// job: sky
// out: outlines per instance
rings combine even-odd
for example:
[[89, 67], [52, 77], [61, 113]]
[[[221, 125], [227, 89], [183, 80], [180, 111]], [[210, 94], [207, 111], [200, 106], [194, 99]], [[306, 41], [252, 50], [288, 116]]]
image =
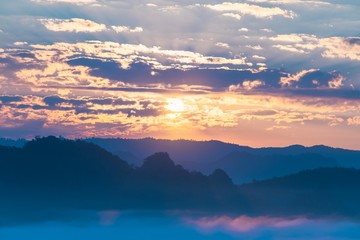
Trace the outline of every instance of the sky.
[[356, 0], [246, 0], [241, 1], [183, 0], [170, 1], [152, 0], [117, 1], [110, 0], [0, 0], [0, 136], [10, 138], [31, 138], [35, 136], [58, 135], [70, 138], [105, 137], [137, 138], [150, 137], [171, 139], [218, 140], [256, 147], [301, 144], [306, 146], [319, 144], [352, 149], [360, 149], [360, 3]]

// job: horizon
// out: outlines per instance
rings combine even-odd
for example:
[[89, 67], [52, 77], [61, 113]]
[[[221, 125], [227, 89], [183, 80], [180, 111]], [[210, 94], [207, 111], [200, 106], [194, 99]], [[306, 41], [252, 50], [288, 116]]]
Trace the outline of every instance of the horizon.
[[158, 138], [147, 136], [140, 138], [136, 138], [114, 137], [99, 137], [77, 138], [68, 138], [61, 136], [48, 135], [46, 136], [36, 136], [32, 138], [7, 138], [1, 137], [0, 139], [15, 141], [23, 140], [28, 141], [34, 140], [37, 138], [43, 138], [52, 137], [61, 138], [69, 140], [77, 140], [98, 139], [125, 140], [144, 140], [148, 139], [158, 141], [177, 141], [200, 142], [218, 142], [226, 144], [235, 145], [242, 147], [249, 147], [254, 149], [269, 148], [286, 148], [295, 146], [306, 147], [304, 148], [320, 147], [322, 146], [331, 148], [336, 149], [341, 149], [355, 151], [360, 151], [360, 149], [357, 149], [345, 148], [333, 146], [321, 144], [309, 145], [296, 144], [273, 146], [261, 146], [257, 147], [257, 146], [244, 145], [236, 143], [223, 141], [216, 139], [206, 139], [202, 140], [188, 139], [182, 138], [176, 139], [172, 139]]

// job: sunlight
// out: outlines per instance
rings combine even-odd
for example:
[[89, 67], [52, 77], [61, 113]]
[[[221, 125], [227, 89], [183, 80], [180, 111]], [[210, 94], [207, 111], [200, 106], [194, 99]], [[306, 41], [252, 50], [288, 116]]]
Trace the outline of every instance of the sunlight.
[[177, 98], [169, 98], [171, 99], [167, 99], [167, 103], [169, 103], [164, 107], [168, 110], [172, 112], [178, 112], [176, 113], [183, 112], [185, 110], [185, 106], [182, 100]]

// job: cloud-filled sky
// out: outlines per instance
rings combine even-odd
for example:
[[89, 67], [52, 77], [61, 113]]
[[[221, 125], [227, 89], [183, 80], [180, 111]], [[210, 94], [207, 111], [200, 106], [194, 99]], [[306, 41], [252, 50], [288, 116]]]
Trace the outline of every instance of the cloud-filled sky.
[[60, 135], [71, 138], [86, 137], [123, 137], [128, 138], [151, 137], [176, 139], [181, 138], [201, 140], [216, 139], [251, 146], [281, 146], [295, 144], [313, 145], [319, 144], [356, 149], [360, 149], [360, 19], [360, 3], [356, 0], [281, 0], [205, 1], [185, 0], [170, 1], [52, 0], [3, 0], [0, 6], [0, 137], [22, 137], [29, 138], [39, 135]]

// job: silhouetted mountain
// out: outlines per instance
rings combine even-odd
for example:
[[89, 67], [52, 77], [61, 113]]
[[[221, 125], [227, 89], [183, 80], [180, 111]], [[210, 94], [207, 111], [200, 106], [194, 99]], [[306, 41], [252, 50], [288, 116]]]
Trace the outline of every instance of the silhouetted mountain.
[[[73, 141], [51, 137], [39, 138], [25, 144], [24, 148], [0, 147], [0, 181], [3, 186], [3, 192], [7, 193], [8, 200], [14, 204], [19, 203], [25, 204], [34, 203], [42, 205], [48, 205], [55, 204], [75, 206], [97, 204], [102, 201], [107, 201], [106, 197], [120, 194], [119, 190], [121, 185], [125, 183], [125, 179], [129, 178], [133, 170], [127, 163], [96, 145], [80, 141]], [[100, 199], [100, 195], [105, 196]]]
[[[224, 172], [216, 172], [209, 177], [197, 172], [189, 172], [172, 161], [167, 153], [157, 153], [145, 159], [144, 163], [141, 167], [133, 168], [124, 161], [94, 144], [81, 141], [74, 141], [52, 137], [38, 138], [25, 144], [23, 148], [8, 147], [0, 146], [0, 185], [4, 195], [2, 203], [8, 206], [30, 204], [60, 207], [93, 208], [133, 208], [140, 209], [144, 208], [155, 209], [161, 208], [172, 209], [182, 208], [191, 209], [207, 209], [211, 208], [215, 210], [224, 209], [227, 205], [214, 196], [232, 194], [230, 190], [235, 187]], [[233, 198], [225, 197], [226, 201]]]
[[[124, 159], [129, 161], [132, 164], [141, 165], [143, 159], [156, 152], [168, 152], [172, 157], [175, 162], [182, 165], [186, 168], [194, 170], [200, 170], [209, 173], [215, 169], [206, 169], [204, 166], [218, 159], [231, 152], [236, 151], [240, 148], [250, 150], [251, 148], [247, 147], [243, 147], [233, 144], [224, 143], [219, 141], [201, 141], [179, 140], [159, 140], [151, 138], [139, 139], [110, 139], [92, 138], [90, 139], [85, 139], [85, 141], [94, 143], [100, 146], [116, 155], [125, 157]], [[127, 159], [126, 156], [128, 156], [132, 159]]]
[[232, 180], [227, 174], [224, 170], [220, 169], [216, 169], [213, 173], [209, 175], [210, 180], [216, 184], [224, 185], [228, 185], [229, 186], [233, 184]]
[[5, 138], [0, 138], [0, 146], [8, 146], [19, 147], [23, 147], [27, 141], [28, 140], [22, 139], [17, 139], [17, 140]]
[[175, 168], [175, 164], [170, 158], [168, 154], [169, 153], [163, 152], [158, 152], [160, 153], [156, 153], [150, 156], [145, 159], [143, 165], [142, 164], [141, 169], [142, 171], [153, 172], [166, 172]]
[[253, 206], [253, 211], [258, 213], [282, 216], [300, 216], [298, 215], [313, 217], [329, 216], [334, 217], [353, 217], [358, 219], [360, 216], [360, 192], [357, 190], [360, 186], [360, 170], [356, 169], [342, 168], [319, 168], [321, 169], [308, 170], [295, 174], [283, 177], [274, 178], [269, 180], [259, 181], [240, 186], [240, 191]]
[[231, 177], [236, 184], [248, 182], [254, 179], [263, 179], [275, 176], [282, 176], [303, 170], [321, 167], [335, 167], [335, 166], [360, 168], [360, 151], [348, 150], [323, 146], [306, 147], [299, 145], [293, 145], [288, 147], [278, 148], [253, 148], [215, 141], [162, 140], [158, 140], [150, 138], [142, 139], [105, 139], [94, 138], [85, 140], [96, 144], [119, 156], [130, 163], [139, 166], [144, 158], [155, 152], [168, 152], [172, 157], [175, 163], [180, 164], [188, 169], [199, 171], [208, 174], [218, 168], [224, 169]]
[[[282, 176], [308, 169], [312, 169], [320, 167], [351, 167], [360, 168], [360, 151], [349, 150], [337, 148], [333, 148], [321, 145], [309, 147], [305, 147], [300, 145], [294, 145], [286, 147], [253, 148], [215, 141], [163, 140], [159, 140], [150, 138], [140, 139], [105, 139], [91, 138], [84, 141], [95, 143], [110, 152], [116, 155], [130, 164], [136, 166], [140, 166], [144, 158], [156, 152], [168, 152], [172, 157], [176, 164], [180, 164], [187, 169], [201, 172], [205, 174], [209, 174], [218, 168], [224, 169], [237, 184], [249, 182], [255, 179], [259, 180], [277, 176]], [[1, 139], [0, 145], [14, 146], [19, 147], [27, 141], [19, 140]]]
[[[230, 214], [267, 215], [289, 217], [299, 216], [314, 217], [333, 217], [360, 218], [360, 194], [358, 190], [360, 183], [360, 170], [340, 168], [323, 168], [303, 171], [299, 173], [239, 186], [234, 185], [224, 170], [217, 169], [208, 176], [198, 172], [190, 172], [172, 161], [166, 152], [156, 153], [146, 158], [141, 167], [133, 167], [124, 161], [96, 145], [82, 141], [74, 141], [52, 137], [38, 138], [25, 144], [23, 148], [0, 146], [0, 189], [2, 197], [0, 199], [0, 224], [8, 218], [32, 216], [47, 209], [80, 210], [97, 210], [116, 209], [198, 211], [215, 215]], [[257, 160], [258, 156], [245, 155], [260, 164], [262, 159]], [[305, 155], [305, 159], [313, 156]], [[290, 161], [285, 157], [282, 161]]]
[[347, 167], [353, 167], [360, 168], [360, 151], [356, 150], [349, 150], [345, 149], [337, 148], [321, 145], [317, 145], [309, 147], [305, 147], [300, 145], [293, 145], [288, 147], [280, 148], [276, 148], [272, 147], [268, 148], [261, 148], [257, 149], [259, 154], [277, 154], [290, 155], [305, 154], [309, 153], [318, 154], [328, 158], [332, 158], [338, 162], [340, 166]]
[[243, 183], [250, 182], [255, 179], [260, 180], [278, 176], [282, 176], [308, 169], [313, 169], [323, 167], [335, 167], [340, 165], [333, 159], [324, 157], [320, 154], [308, 153], [302, 153], [295, 155], [284, 155], [274, 154], [270, 155], [254, 154], [246, 152], [233, 152], [212, 164], [214, 168], [218, 167], [225, 170], [237, 183]]

